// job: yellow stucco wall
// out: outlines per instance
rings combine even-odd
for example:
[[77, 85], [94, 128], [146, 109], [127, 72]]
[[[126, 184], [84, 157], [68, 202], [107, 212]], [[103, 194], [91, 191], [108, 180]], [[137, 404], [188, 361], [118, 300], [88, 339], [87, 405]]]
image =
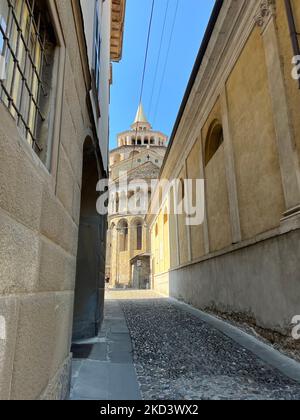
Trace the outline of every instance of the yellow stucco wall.
[[255, 27], [238, 61], [229, 78], [226, 86], [228, 97], [229, 119], [236, 169], [239, 206], [242, 234], [244, 240], [263, 232], [279, 226], [281, 217], [284, 212], [284, 202], [278, 154], [268, 82], [263, 41], [259, 27]]
[[170, 257], [169, 236], [169, 217], [168, 210], [166, 207], [162, 215], [163, 235], [163, 267], [162, 267], [164, 272], [168, 271], [170, 268]]
[[170, 248], [170, 267], [173, 268], [177, 266], [178, 264], [178, 253], [177, 248], [179, 245], [177, 240], [176, 227], [176, 216], [174, 213], [174, 192], [172, 189], [170, 192], [170, 207], [169, 228], [169, 232], [170, 242], [169, 240]]
[[167, 272], [170, 268], [170, 231], [169, 233], [170, 219], [168, 205], [166, 204], [159, 213], [155, 223], [152, 227], [151, 232], [151, 246], [153, 259], [153, 263], [152, 267], [154, 275], [161, 273]]
[[[202, 151], [201, 138], [199, 137], [193, 147], [187, 159], [187, 174], [189, 179], [194, 180], [201, 179], [201, 175], [200, 168], [202, 156]], [[203, 225], [190, 226], [191, 238], [191, 244], [192, 260], [197, 259], [205, 254]], [[193, 201], [193, 205], [195, 205], [196, 199], [196, 191], [194, 187], [192, 193]]]
[[[179, 214], [177, 215], [178, 221], [178, 234], [180, 239], [179, 244], [179, 248], [180, 264], [184, 264], [188, 262], [189, 258], [188, 251], [188, 233], [186, 223], [186, 216], [183, 211], [183, 214]], [[179, 179], [184, 180], [186, 179], [186, 172], [184, 167], [180, 173], [179, 178]], [[182, 200], [183, 199], [182, 195], [182, 191], [180, 191], [179, 195], [179, 199]]]
[[[276, 19], [278, 30], [280, 49], [282, 59], [284, 75], [288, 98], [288, 102], [290, 111], [291, 121], [295, 138], [295, 141], [299, 156], [300, 158], [300, 120], [299, 116], [300, 102], [300, 93], [298, 81], [294, 80], [291, 76], [293, 66], [292, 63], [293, 52], [288, 24], [284, 2], [284, 0], [277, 0], [276, 5], [277, 18]], [[299, 0], [291, 0], [297, 31], [300, 32], [300, 4]]]
[[162, 234], [163, 236], [161, 229], [161, 213], [159, 213], [158, 218], [157, 216], [156, 221], [151, 232], [151, 237], [152, 239], [151, 246], [153, 257], [153, 274], [155, 275], [161, 272], [162, 272], [161, 265], [161, 249], [160, 244], [162, 241]]
[[[206, 201], [208, 222], [209, 236], [210, 247], [211, 251], [217, 251], [224, 248], [232, 243], [230, 222], [229, 209], [229, 201], [226, 180], [226, 174], [224, 152], [224, 143], [209, 162], [205, 168]], [[222, 122], [220, 103], [218, 100], [211, 112], [209, 117], [202, 130], [203, 150], [205, 150], [205, 146], [208, 138], [209, 129], [215, 120]]]

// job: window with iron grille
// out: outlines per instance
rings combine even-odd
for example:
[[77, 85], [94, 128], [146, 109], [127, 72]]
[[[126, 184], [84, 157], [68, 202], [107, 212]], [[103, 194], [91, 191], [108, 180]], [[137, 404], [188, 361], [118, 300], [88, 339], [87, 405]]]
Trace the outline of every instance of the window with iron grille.
[[0, 99], [9, 110], [15, 119], [23, 136], [44, 163], [47, 157], [48, 138], [51, 115], [51, 89], [54, 64], [54, 55], [56, 42], [49, 15], [47, 11], [47, 0], [0, 0]]

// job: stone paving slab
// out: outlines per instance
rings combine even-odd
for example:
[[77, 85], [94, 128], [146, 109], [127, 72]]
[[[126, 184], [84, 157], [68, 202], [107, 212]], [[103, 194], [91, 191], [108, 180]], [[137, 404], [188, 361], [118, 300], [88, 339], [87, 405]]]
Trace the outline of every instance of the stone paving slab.
[[71, 400], [78, 400], [85, 399], [92, 400], [140, 400], [140, 394], [139, 387], [137, 383], [136, 374], [134, 367], [132, 363], [108, 363], [88, 360], [83, 362], [77, 379], [72, 387]]
[[73, 355], [73, 366], [70, 400], [102, 400], [106, 401], [121, 400], [140, 400], [141, 396], [133, 361], [131, 339], [124, 315], [119, 303], [115, 301], [107, 301], [105, 308], [105, 318], [99, 336], [89, 340], [84, 340], [74, 343], [72, 347]]

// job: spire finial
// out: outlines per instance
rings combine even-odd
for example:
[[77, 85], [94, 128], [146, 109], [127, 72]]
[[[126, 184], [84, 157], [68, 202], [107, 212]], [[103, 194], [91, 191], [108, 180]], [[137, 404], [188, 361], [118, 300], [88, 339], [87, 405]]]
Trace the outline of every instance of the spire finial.
[[140, 103], [138, 107], [138, 108], [134, 123], [132, 124], [143, 123], [149, 123], [145, 115], [145, 114], [142, 103]]

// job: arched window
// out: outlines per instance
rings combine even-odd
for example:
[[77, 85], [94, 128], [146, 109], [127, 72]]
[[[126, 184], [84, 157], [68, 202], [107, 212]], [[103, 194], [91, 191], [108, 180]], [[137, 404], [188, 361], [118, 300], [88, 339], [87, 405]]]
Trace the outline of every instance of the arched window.
[[119, 250], [120, 252], [124, 252], [128, 251], [128, 225], [127, 221], [124, 220], [120, 222], [119, 227]]
[[222, 144], [224, 140], [223, 133], [222, 125], [216, 120], [212, 124], [209, 130], [205, 146], [205, 166], [207, 166], [210, 161], [216, 153]]
[[137, 145], [142, 145], [142, 141], [139, 137], [139, 139], [137, 139]]
[[134, 156], [139, 155], [139, 152], [137, 151], [132, 151], [129, 156], [129, 158], [133, 158]]
[[150, 139], [150, 144], [153, 145], [155, 144], [155, 139], [153, 138]]
[[149, 145], [149, 139], [147, 138], [145, 138], [144, 143], [145, 145]]
[[134, 138], [132, 138], [132, 145], [134, 145], [135, 147], [136, 143], [136, 139]]

